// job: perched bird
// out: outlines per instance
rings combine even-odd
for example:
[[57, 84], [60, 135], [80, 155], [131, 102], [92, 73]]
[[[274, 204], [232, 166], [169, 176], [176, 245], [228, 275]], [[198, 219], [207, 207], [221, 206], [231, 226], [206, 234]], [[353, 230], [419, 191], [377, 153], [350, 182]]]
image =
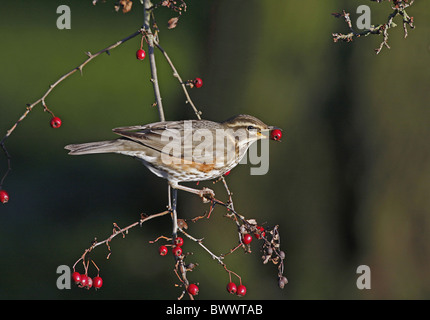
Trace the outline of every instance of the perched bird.
[[250, 115], [238, 115], [220, 123], [207, 120], [190, 120], [158, 122], [141, 126], [121, 127], [112, 130], [121, 137], [114, 140], [68, 145], [64, 148], [70, 150], [69, 155], [77, 155], [101, 153], [117, 153], [131, 156], [140, 160], [152, 172], [158, 176], [167, 179], [171, 187], [197, 194], [203, 198], [214, 197], [213, 191], [207, 188], [200, 190], [179, 185], [180, 182], [200, 181], [218, 178], [236, 166], [245, 155], [250, 145], [257, 140], [269, 137], [265, 133], [271, 130], [280, 132], [279, 128], [268, 126], [260, 120]]

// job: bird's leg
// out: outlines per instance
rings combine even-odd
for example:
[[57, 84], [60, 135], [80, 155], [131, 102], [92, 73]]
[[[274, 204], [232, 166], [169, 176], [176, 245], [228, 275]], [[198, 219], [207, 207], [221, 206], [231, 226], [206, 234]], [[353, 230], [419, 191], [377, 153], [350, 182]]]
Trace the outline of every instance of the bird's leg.
[[197, 195], [202, 198], [203, 202], [207, 203], [208, 202], [215, 197], [215, 195], [214, 191], [210, 189], [205, 187], [202, 189], [196, 189], [180, 185], [178, 183], [170, 182], [169, 181], [170, 186], [174, 189], [186, 191]]
[[173, 241], [175, 241], [177, 234], [178, 227], [177, 218], [177, 213], [176, 209], [177, 205], [177, 190], [171, 188], [170, 183], [168, 187], [168, 192], [169, 210], [171, 211], [173, 228], [172, 235]]

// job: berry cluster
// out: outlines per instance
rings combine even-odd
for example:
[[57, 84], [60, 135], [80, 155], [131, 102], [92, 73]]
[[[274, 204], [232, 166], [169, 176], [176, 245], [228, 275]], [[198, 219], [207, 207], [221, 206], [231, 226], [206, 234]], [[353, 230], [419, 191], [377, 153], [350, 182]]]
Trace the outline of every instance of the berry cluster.
[[81, 274], [75, 271], [72, 275], [72, 280], [81, 288], [85, 288], [89, 290], [92, 286], [96, 289], [102, 288], [103, 282], [102, 278], [98, 275], [96, 277], [92, 278], [90, 277], [86, 274]]
[[[173, 255], [179, 257], [181, 256], [183, 252], [181, 247], [184, 243], [184, 242], [183, 238], [179, 237], [176, 237], [174, 241], [174, 244], [172, 250]], [[167, 255], [168, 251], [168, 249], [166, 245], [161, 245], [158, 250], [160, 255], [163, 256]]]
[[[237, 286], [234, 282], [232, 282], [230, 276], [230, 281], [227, 286], [227, 291], [232, 294], [237, 294], [237, 296], [241, 297], [245, 295], [247, 290], [245, 286], [240, 281], [240, 285]], [[172, 247], [172, 252], [174, 256], [178, 257], [182, 257], [182, 248], [184, 241], [182, 237], [176, 237], [173, 242]], [[199, 288], [197, 284], [191, 282], [186, 289], [186, 290], [190, 295], [195, 296], [199, 293]], [[159, 254], [162, 256], [166, 256], [169, 250], [166, 245], [161, 245], [158, 249]], [[264, 227], [256, 227], [260, 231], [253, 233], [258, 240], [262, 236], [264, 236]], [[252, 240], [252, 237], [249, 233], [244, 235], [242, 240], [245, 244], [249, 244]], [[186, 265], [186, 270], [190, 271], [197, 265], [191, 264]], [[230, 274], [234, 272], [229, 271]]]
[[[265, 237], [265, 232], [263, 227], [261, 226], [256, 226], [255, 228], [254, 235], [256, 239], [261, 239]], [[252, 235], [249, 233], [244, 233], [242, 236], [242, 241], [245, 245], [249, 245], [252, 241]]]
[[245, 286], [241, 284], [238, 286], [233, 282], [229, 282], [226, 289], [231, 294], [236, 294], [240, 297], [244, 296], [245, 295], [247, 290]]
[[[176, 237], [173, 242], [172, 252], [174, 256], [179, 257], [181, 257], [183, 253], [182, 248], [184, 241], [182, 237]], [[195, 284], [193, 283], [188, 285], [187, 290], [188, 293], [193, 296], [197, 295], [199, 292], [199, 287]], [[167, 255], [168, 251], [168, 249], [166, 245], [161, 245], [158, 250], [160, 255], [163, 256]], [[194, 268], [196, 266], [193, 264], [191, 264], [186, 267], [190, 270]]]

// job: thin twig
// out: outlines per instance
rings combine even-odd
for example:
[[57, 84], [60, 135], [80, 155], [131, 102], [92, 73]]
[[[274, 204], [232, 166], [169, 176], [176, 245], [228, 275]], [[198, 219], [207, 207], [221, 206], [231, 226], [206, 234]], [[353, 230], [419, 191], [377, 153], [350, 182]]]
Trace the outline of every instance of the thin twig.
[[[386, 24], [373, 25], [368, 29], [361, 32], [356, 32], [352, 25], [350, 14], [343, 10], [342, 13], [333, 13], [332, 15], [338, 18], [343, 17], [348, 26], [350, 32], [345, 34], [343, 33], [332, 33], [333, 41], [336, 42], [340, 41], [349, 42], [353, 41], [354, 38], [371, 35], [376, 35], [383, 34], [383, 39], [379, 47], [375, 49], [376, 54], [380, 53], [384, 46], [390, 48], [388, 41], [389, 35], [388, 30], [397, 26], [393, 21], [396, 16], [400, 15], [403, 21], [404, 37], [405, 39], [408, 35], [407, 27], [415, 29], [413, 17], [409, 16], [406, 11], [407, 8], [413, 5], [414, 0], [409, 1], [405, 0], [393, 0], [393, 12], [388, 16]], [[384, 0], [370, 0], [379, 3]]]
[[192, 100], [188, 92], [186, 85], [183, 81], [173, 63], [165, 50], [162, 48], [157, 40], [155, 40], [154, 43], [155, 45], [163, 54], [173, 71], [173, 76], [177, 78], [185, 94], [187, 103], [189, 103], [198, 119], [201, 120], [201, 116], [202, 112], [197, 109]]
[[131, 39], [140, 34], [141, 34], [142, 30], [141, 29], [121, 40], [101, 50], [94, 54], [87, 52], [86, 54], [88, 57], [84, 62], [73, 69], [59, 78], [59, 79], [49, 86], [49, 89], [45, 92], [41, 98], [30, 104], [28, 104], [26, 110], [10, 129], [6, 133], [0, 142], [0, 146], [1, 146], [5, 154], [8, 161], [8, 169], [5, 174], [1, 180], [0, 185], [2, 185], [6, 177], [11, 170], [11, 157], [7, 150], [5, 146], [5, 142], [8, 137], [13, 133], [16, 128], [27, 116], [33, 109], [37, 105], [40, 103], [44, 106], [44, 111], [48, 111], [52, 113], [47, 107], [45, 101], [48, 96], [60, 83], [79, 70], [81, 74], [84, 67], [91, 61], [100, 55], [106, 52], [107, 54], [111, 50], [119, 46], [125, 42]]
[[122, 234], [123, 236], [124, 237], [130, 229], [135, 227], [138, 225], [140, 226], [145, 222], [154, 218], [160, 217], [168, 214], [171, 212], [168, 210], [162, 212], [148, 216], [143, 217], [138, 221], [128, 226], [121, 229], [115, 228], [116, 224], [114, 222], [114, 229], [112, 233], [109, 237], [104, 240], [99, 242], [95, 240], [90, 247], [85, 250], [81, 257], [77, 260], [73, 266], [73, 269], [77, 263], [81, 260], [84, 260], [87, 253], [91, 252], [93, 249], [103, 244], [106, 244], [109, 249], [109, 244], [117, 235]]
[[211, 255], [212, 259], [217, 260], [219, 264], [225, 266], [225, 264], [220, 257], [211, 252], [203, 243], [201, 239], [197, 239], [192, 236], [185, 231], [183, 229], [179, 228], [179, 231], [185, 235], [187, 237], [198, 244], [200, 246]]
[[183, 229], [179, 228], [179, 231], [189, 238], [190, 239], [195, 242], [207, 252], [209, 253], [213, 260], [215, 260], [223, 267], [225, 271], [229, 273], [230, 281], [231, 279], [231, 275], [232, 273], [238, 277], [241, 284], [241, 277], [236, 273], [228, 269], [227, 266], [222, 260], [226, 254], [218, 256], [214, 254], [211, 250], [204, 245], [202, 239], [197, 239], [186, 232]]
[[164, 109], [163, 108], [161, 95], [158, 81], [157, 70], [155, 59], [154, 48], [154, 35], [151, 30], [150, 25], [151, 13], [153, 6], [150, 0], [144, 0], [143, 8], [144, 12], [144, 21], [143, 28], [145, 35], [147, 39], [149, 60], [150, 60], [151, 77], [151, 81], [153, 85], [154, 92], [157, 108], [159, 113], [159, 117], [161, 122], [165, 121]]

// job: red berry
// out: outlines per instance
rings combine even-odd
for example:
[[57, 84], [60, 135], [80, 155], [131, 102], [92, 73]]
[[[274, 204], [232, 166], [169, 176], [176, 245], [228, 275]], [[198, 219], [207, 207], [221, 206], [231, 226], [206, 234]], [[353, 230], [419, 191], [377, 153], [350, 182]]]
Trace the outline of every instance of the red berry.
[[237, 287], [235, 283], [231, 282], [229, 283], [228, 283], [227, 287], [227, 291], [232, 294], [235, 294], [237, 291]]
[[174, 255], [178, 257], [182, 255], [182, 251], [181, 247], [177, 246], [175, 247], [174, 247], [172, 251]]
[[187, 289], [189, 294], [193, 295], [197, 295], [199, 293], [199, 289], [197, 285], [193, 284], [191, 284], [187, 287], [189, 288]]
[[240, 284], [237, 288], [237, 295], [240, 296], [244, 296], [246, 294], [246, 290], [247, 291], [245, 286], [241, 284], [241, 286]]
[[81, 274], [77, 272], [73, 272], [72, 276], [72, 280], [76, 283], [80, 283], [81, 279]]
[[0, 202], [2, 202], [4, 204], [8, 202], [9, 201], [9, 197], [8, 193], [4, 190], [0, 190]]
[[159, 253], [161, 256], [165, 256], [167, 254], [168, 250], [169, 249], [165, 246], [163, 245], [159, 247]]
[[53, 117], [50, 122], [51, 127], [53, 128], [57, 128], [61, 127], [62, 123], [61, 119], [58, 117]]
[[89, 289], [92, 287], [93, 283], [93, 279], [91, 277], [87, 277], [87, 281], [86, 288]]
[[136, 54], [136, 58], [139, 60], [143, 60], [146, 56], [146, 52], [142, 49], [138, 49], [140, 50], [137, 50]]
[[197, 88], [201, 88], [203, 86], [203, 82], [201, 78], [195, 78], [193, 82], [195, 87]]
[[229, 175], [231, 171], [230, 170], [228, 171], [224, 174], [224, 176], [228, 176]]
[[252, 236], [249, 234], [245, 234], [242, 239], [243, 243], [246, 244], [250, 244], [252, 240]]
[[88, 282], [88, 279], [89, 277], [85, 275], [81, 275], [81, 277], [80, 281], [81, 287], [83, 287], [87, 286]]
[[180, 247], [181, 246], [183, 245], [184, 241], [182, 237], [176, 237], [175, 241], [174, 241], [176, 245]]
[[265, 232], [263, 227], [259, 226], [255, 227], [261, 232], [257, 233], [257, 232], [254, 234], [257, 239], [259, 239], [265, 236]]
[[282, 135], [282, 131], [279, 129], [275, 129], [271, 131], [270, 136], [272, 140], [279, 141], [281, 139]]
[[100, 276], [96, 276], [93, 280], [93, 284], [96, 289], [98, 289], [102, 287], [103, 283], [103, 281], [101, 277]]

